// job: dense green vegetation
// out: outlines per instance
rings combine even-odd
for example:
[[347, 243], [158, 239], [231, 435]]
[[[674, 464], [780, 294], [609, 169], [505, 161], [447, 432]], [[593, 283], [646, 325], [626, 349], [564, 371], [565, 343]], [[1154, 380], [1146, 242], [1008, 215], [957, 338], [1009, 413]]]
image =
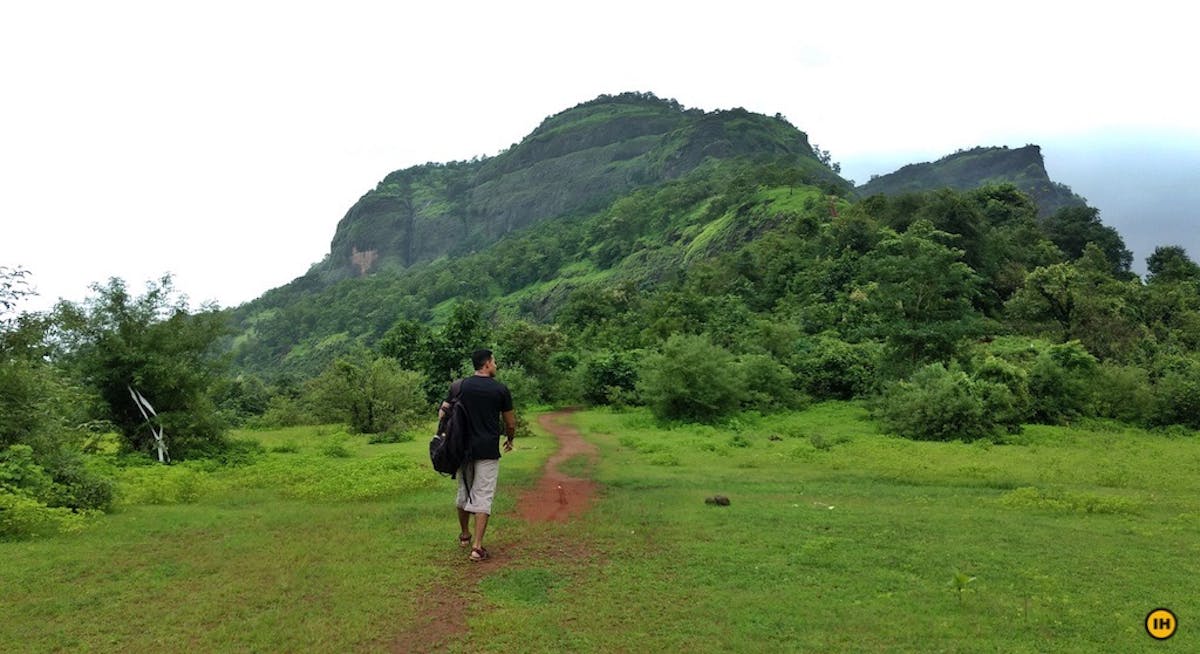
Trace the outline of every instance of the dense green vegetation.
[[[1066, 207], [1043, 219], [1030, 198], [1009, 184], [854, 200], [815, 186], [802, 168], [744, 162], [710, 162], [681, 179], [633, 192], [600, 211], [513, 233], [481, 252], [317, 288], [285, 287], [233, 312], [244, 332], [230, 343], [238, 366], [268, 383], [315, 376], [338, 358], [363, 347], [424, 375], [429, 400], [455, 375], [454, 357], [477, 344], [493, 346], [539, 403], [648, 404], [663, 418], [711, 421], [747, 408], [768, 412], [823, 399], [877, 398], [880, 415], [905, 413], [901, 406], [937, 378], [957, 391], [925, 396], [929, 416], [964, 416], [934, 402], [934, 396], [982, 419], [978, 424], [908, 425], [899, 431], [916, 437], [985, 438], [1029, 421], [1057, 424], [1089, 416], [1112, 417], [1143, 425], [1196, 424], [1187, 414], [1195, 395], [1200, 285], [1196, 264], [1178, 247], [1161, 247], [1145, 282], [1130, 273], [1131, 258], [1118, 233], [1100, 222], [1095, 208]], [[662, 381], [688, 377], [689, 361], [727, 361], [697, 383], [678, 384], [680, 394], [715, 395], [689, 404]]]

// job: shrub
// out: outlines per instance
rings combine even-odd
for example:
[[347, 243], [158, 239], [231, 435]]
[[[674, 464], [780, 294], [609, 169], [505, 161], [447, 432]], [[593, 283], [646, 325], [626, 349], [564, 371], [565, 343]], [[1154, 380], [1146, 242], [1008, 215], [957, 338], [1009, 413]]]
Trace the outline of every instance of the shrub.
[[948, 369], [939, 363], [922, 367], [907, 381], [897, 382], [889, 386], [875, 407], [876, 414], [885, 428], [907, 438], [919, 440], [972, 440], [994, 437], [1003, 429], [1016, 429], [1020, 423], [1013, 422], [1012, 395], [1005, 386], [992, 382], [972, 379], [964, 372], [956, 368]]
[[324, 445], [321, 449], [321, 453], [326, 456], [332, 458], [350, 458], [353, 456], [351, 451], [347, 447], [343, 441], [335, 440]]
[[0, 486], [0, 539], [24, 538], [30, 536], [75, 531], [82, 527], [87, 514], [71, 511], [70, 509], [49, 507], [26, 494], [10, 491]]
[[118, 496], [121, 503], [131, 505], [167, 505], [196, 502], [208, 488], [209, 482], [207, 475], [189, 464], [176, 464], [168, 466], [153, 464], [126, 468], [120, 471], [118, 479]]
[[763, 411], [782, 408], [797, 408], [803, 404], [803, 398], [794, 388], [795, 376], [793, 372], [770, 356], [758, 354], [749, 354], [740, 356], [738, 360], [739, 375], [745, 382], [745, 397], [742, 404], [745, 408]]
[[247, 425], [253, 428], [288, 427], [317, 423], [317, 421], [303, 406], [299, 401], [286, 395], [275, 395], [268, 400], [266, 409], [262, 415], [248, 420]]
[[413, 441], [416, 437], [412, 431], [408, 431], [393, 429], [383, 433], [371, 435], [368, 442], [372, 444], [387, 443], [400, 443]]
[[519, 410], [523, 409], [530, 405], [540, 403], [542, 399], [541, 387], [538, 379], [530, 375], [522, 365], [508, 365], [500, 369], [497, 373], [497, 380], [501, 381], [509, 390], [512, 396], [514, 409]]
[[849, 399], [868, 395], [876, 389], [878, 366], [882, 353], [882, 346], [873, 342], [851, 344], [831, 335], [822, 335], [809, 340], [801, 341], [794, 360], [794, 369], [803, 389], [814, 397], [824, 399]]
[[593, 405], [627, 404], [636, 398], [636, 387], [638, 379], [638, 372], [632, 352], [600, 352], [588, 358], [576, 368], [582, 390], [582, 396], [585, 401]]
[[1170, 425], [1174, 424], [1185, 425], [1194, 429], [1200, 429], [1200, 362], [1189, 360], [1183, 364], [1174, 366], [1167, 370], [1155, 387], [1157, 401], [1152, 410], [1154, 423], [1158, 425]]
[[1106, 362], [1097, 369], [1093, 391], [1093, 405], [1099, 416], [1131, 423], [1145, 422], [1154, 413], [1155, 399], [1147, 370], [1133, 366], [1122, 366]]
[[1029, 371], [1029, 390], [1032, 401], [1032, 419], [1038, 422], [1053, 424], [1065, 423], [1089, 413], [1093, 394], [1090, 384], [1098, 365], [1095, 358], [1076, 340], [1064, 344], [1054, 345], [1038, 354]]
[[709, 422], [736, 411], [746, 396], [744, 380], [732, 354], [711, 342], [707, 336], [677, 334], [671, 336], [663, 345], [661, 351], [647, 356], [639, 370], [639, 391], [654, 415], [660, 418]]
[[39, 464], [35, 463], [33, 449], [29, 445], [17, 444], [8, 447], [0, 451], [0, 489], [23, 493], [33, 497], [43, 497], [49, 493], [53, 480]]
[[364, 351], [336, 359], [318, 378], [309, 382], [306, 396], [316, 418], [322, 421], [347, 423], [355, 433], [381, 433], [393, 428], [406, 428], [428, 418], [431, 410], [424, 396], [425, 377], [420, 373], [401, 369], [394, 359], [373, 357]]
[[81, 510], [91, 509], [103, 511], [111, 510], [114, 502], [115, 484], [113, 480], [89, 470], [80, 456], [64, 452], [51, 462], [54, 482], [45, 501], [50, 506]]
[[1010, 425], [1018, 424], [1028, 419], [1032, 406], [1028, 385], [1028, 375], [1024, 369], [994, 356], [987, 356], [982, 362], [978, 363], [972, 375], [973, 379], [1003, 386], [1008, 392], [1008, 396], [989, 394], [991, 399], [990, 410], [995, 411], [1002, 411], [1004, 415], [996, 416], [998, 423]]

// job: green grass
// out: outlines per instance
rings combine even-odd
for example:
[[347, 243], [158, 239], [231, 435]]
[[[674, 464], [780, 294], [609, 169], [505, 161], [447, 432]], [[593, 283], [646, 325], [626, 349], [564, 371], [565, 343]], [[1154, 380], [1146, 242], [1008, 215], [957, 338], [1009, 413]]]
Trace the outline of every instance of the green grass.
[[[1160, 604], [1188, 616], [1200, 609], [1194, 590], [1200, 554], [1200, 443], [1133, 430], [1102, 431], [1032, 426], [1014, 446], [910, 442], [878, 434], [859, 406], [825, 403], [802, 413], [772, 418], [744, 418], [725, 428], [686, 426], [662, 429], [645, 413], [584, 412], [576, 419], [603, 452], [595, 473], [604, 486], [603, 498], [587, 521], [570, 529], [584, 546], [571, 566], [544, 566], [556, 580], [573, 574], [569, 584], [553, 586], [536, 610], [502, 604], [473, 625], [478, 634], [497, 634], [496, 651], [770, 651], [1035, 652], [1158, 651], [1163, 645], [1146, 636], [1141, 620]], [[1169, 644], [1176, 651], [1191, 650], [1198, 637], [1182, 629]], [[956, 571], [975, 578], [960, 596], [952, 581]], [[702, 500], [717, 493], [730, 497], [731, 507], [714, 507]]]
[[[93, 520], [79, 533], [19, 542], [0, 542], [0, 593], [5, 617], [0, 622], [0, 652], [91, 651], [343, 651], [388, 649], [391, 637], [410, 619], [424, 610], [424, 589], [467, 566], [454, 540], [453, 483], [429, 469], [425, 442], [368, 445], [366, 436], [350, 436], [338, 427], [308, 427], [236, 434], [262, 443], [267, 453], [256, 463], [229, 468], [198, 462], [168, 466], [150, 465], [117, 470], [122, 505], [115, 513]], [[550, 449], [545, 438], [519, 439], [517, 452], [504, 458], [497, 506], [501, 511], [513, 508], [517, 489], [532, 482]], [[495, 519], [489, 541], [501, 547], [512, 539], [514, 519]], [[350, 456], [330, 456], [329, 444], [339, 444]]]
[[[880, 435], [859, 404], [827, 402], [798, 413], [770, 417], [742, 416], [721, 426], [659, 425], [646, 411], [576, 413], [574, 421], [602, 453], [596, 464], [577, 457], [562, 464], [570, 475], [594, 475], [602, 487], [591, 514], [567, 524], [526, 525], [510, 515], [518, 488], [530, 485], [551, 447], [543, 436], [518, 440], [518, 450], [504, 459], [497, 517], [489, 531], [489, 548], [510, 553], [509, 564], [486, 571], [476, 588], [469, 587], [449, 508], [452, 485], [427, 470], [423, 441], [375, 446], [332, 427], [241, 433], [260, 442], [266, 452], [258, 462], [230, 468], [198, 465], [121, 469], [122, 509], [77, 533], [0, 545], [0, 594], [4, 599], [0, 651], [196, 649], [202, 651], [385, 651], [410, 620], [428, 607], [427, 590], [458, 575], [471, 602], [470, 633], [448, 645], [451, 651], [525, 652], [578, 651], [1090, 652], [1195, 651], [1198, 637], [1188, 617], [1200, 613], [1194, 582], [1200, 575], [1200, 446], [1194, 435], [1168, 435], [1100, 423], [1073, 428], [1032, 426], [1004, 445], [916, 442]], [[1174, 609], [1183, 625], [1172, 640], [1161, 644], [1146, 636], [1141, 620], [1159, 605]], [[191, 490], [161, 505], [145, 504], [155, 484]], [[731, 498], [728, 508], [703, 502], [716, 493]], [[330, 456], [325, 449], [338, 442], [350, 456]], [[954, 574], [976, 579], [957, 590]], [[195, 477], [182, 485], [170, 475]]]

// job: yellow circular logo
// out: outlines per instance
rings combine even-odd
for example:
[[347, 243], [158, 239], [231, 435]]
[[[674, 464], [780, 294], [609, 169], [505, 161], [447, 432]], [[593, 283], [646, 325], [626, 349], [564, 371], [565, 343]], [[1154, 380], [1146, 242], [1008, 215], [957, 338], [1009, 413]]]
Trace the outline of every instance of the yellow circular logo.
[[1163, 608], [1159, 608], [1150, 612], [1147, 616], [1145, 622], [1145, 627], [1148, 634], [1152, 637], [1158, 640], [1164, 640], [1169, 638], [1175, 634], [1178, 626], [1178, 621], [1176, 616], [1171, 610]]

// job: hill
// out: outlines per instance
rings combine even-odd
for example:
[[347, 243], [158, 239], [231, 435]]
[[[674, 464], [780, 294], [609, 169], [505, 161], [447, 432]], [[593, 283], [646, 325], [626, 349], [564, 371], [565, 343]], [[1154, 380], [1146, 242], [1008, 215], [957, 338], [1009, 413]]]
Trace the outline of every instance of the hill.
[[746, 157], [801, 167], [809, 173], [811, 182], [837, 187], [847, 184], [817, 159], [805, 135], [780, 117], [772, 118], [739, 109], [707, 113], [644, 93], [628, 93], [615, 96], [602, 96], [549, 117], [527, 137], [495, 157], [443, 164], [427, 164], [393, 172], [351, 207], [336, 228], [328, 257], [315, 270], [325, 282], [387, 269], [397, 270], [446, 255], [482, 250], [506, 234], [554, 218], [594, 211], [636, 188], [680, 178], [706, 161]]
[[[1046, 314], [1033, 296], [1022, 317], [1007, 310], [1032, 271], [1080, 259], [1091, 242], [1101, 251], [1078, 268], [1126, 279], [1130, 262], [1120, 236], [1069, 190], [1047, 179], [1039, 148], [981, 148], [905, 169], [855, 190], [835, 173], [802, 133], [783, 119], [734, 110], [703, 112], [643, 93], [599, 97], [547, 118], [531, 135], [495, 157], [394, 171], [349, 210], [335, 234], [329, 255], [300, 278], [230, 312], [235, 331], [226, 345], [239, 369], [272, 380], [307, 380], [346, 355], [369, 349], [426, 374], [431, 393], [472, 344], [489, 343], [535, 378], [544, 400], [571, 393], [562, 376], [631, 365], [633, 353], [655, 349], [674, 334], [710, 335], [722, 349], [767, 356], [790, 368], [803, 356], [832, 346], [818, 335], [833, 334], [870, 363], [860, 381], [815, 393], [846, 397], [868, 393], [883, 369], [896, 378], [922, 361], [943, 360], [969, 337], [1018, 330], [1076, 337], [1104, 355], [1129, 356], [1139, 327], [1127, 315], [1061, 316]], [[1115, 340], [1087, 327], [1087, 320], [1108, 320], [1127, 336]], [[1080, 205], [1044, 218], [1054, 198]], [[893, 198], [880, 189], [889, 181], [899, 190]], [[1127, 292], [1115, 285], [1104, 294]]]
[[979, 147], [954, 153], [933, 162], [909, 164], [892, 173], [875, 177], [855, 190], [862, 197], [878, 194], [892, 196], [905, 193], [929, 191], [944, 188], [959, 190], [969, 190], [991, 183], [1012, 183], [1034, 201], [1041, 216], [1047, 216], [1064, 207], [1086, 205], [1085, 200], [1066, 186], [1051, 180], [1046, 170], [1040, 146], [1028, 145], [1021, 148], [1011, 149], [1004, 147]]

